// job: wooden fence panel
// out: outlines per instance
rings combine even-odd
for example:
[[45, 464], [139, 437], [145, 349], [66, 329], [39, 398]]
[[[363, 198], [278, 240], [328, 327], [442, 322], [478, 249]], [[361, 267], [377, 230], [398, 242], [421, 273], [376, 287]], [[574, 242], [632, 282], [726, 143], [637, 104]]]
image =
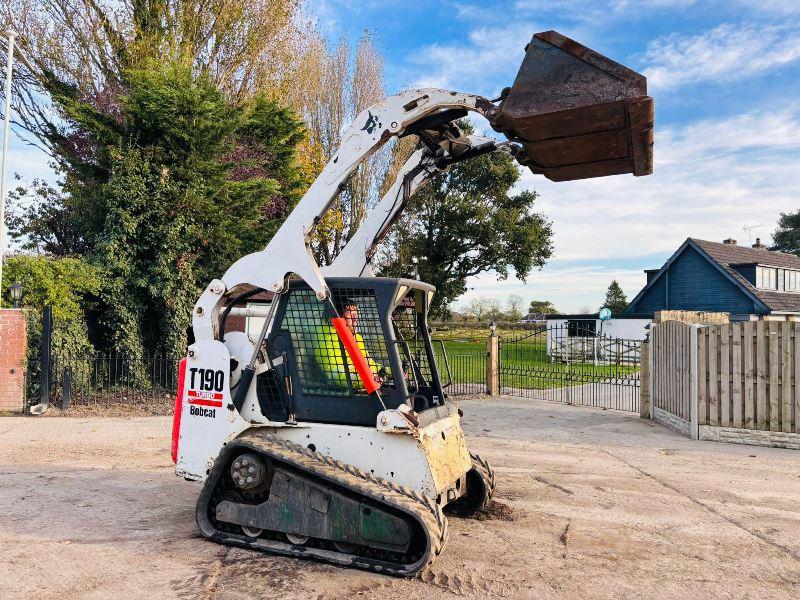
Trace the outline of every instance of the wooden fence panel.
[[767, 409], [767, 384], [768, 378], [767, 355], [767, 336], [766, 323], [757, 321], [755, 330], [756, 334], [756, 349], [757, 353], [756, 376], [756, 393], [757, 429], [762, 430], [768, 430]]
[[732, 426], [738, 428], [742, 428], [743, 422], [743, 386], [742, 363], [742, 323], [735, 323], [730, 326], [731, 332], [731, 390], [732, 412]]
[[650, 348], [653, 358], [651, 393], [654, 408], [663, 410], [679, 417], [684, 420], [689, 420], [690, 406], [691, 367], [689, 358], [690, 326], [684, 323], [669, 321], [653, 326]]
[[743, 428], [754, 429], [755, 425], [754, 385], [755, 377], [755, 364], [754, 359], [755, 353], [753, 331], [754, 322], [745, 322], [742, 326], [743, 369], [744, 373], [744, 389], [743, 400], [744, 404], [743, 419]]
[[707, 355], [708, 351], [708, 329], [699, 329], [697, 339], [698, 380], [698, 389], [697, 393], [698, 399], [698, 420], [699, 424], [708, 424], [708, 359]]
[[719, 425], [719, 329], [715, 327], [708, 327], [708, 375], [709, 379], [708, 388], [708, 408], [711, 425]]
[[767, 321], [704, 326], [697, 331], [695, 350], [689, 347], [694, 343], [690, 325], [677, 322], [665, 322], [654, 325], [651, 343], [652, 406], [688, 421], [695, 410], [689, 401], [695, 396], [697, 401], [696, 418], [698, 424], [730, 428], [758, 430], [781, 433], [800, 433], [800, 323]]
[[[706, 326], [699, 330], [697, 336], [697, 414], [699, 424], [705, 425], [786, 433], [800, 433], [800, 323], [760, 321]], [[669, 392], [673, 413], [680, 416], [690, 414], [684, 382], [690, 373], [687, 355], [665, 357], [661, 365], [654, 364], [654, 368], [661, 368], [665, 379], [673, 378], [674, 388]], [[671, 330], [673, 342], [662, 347], [662, 351], [675, 353], [679, 348], [688, 348], [690, 337], [679, 330]]]

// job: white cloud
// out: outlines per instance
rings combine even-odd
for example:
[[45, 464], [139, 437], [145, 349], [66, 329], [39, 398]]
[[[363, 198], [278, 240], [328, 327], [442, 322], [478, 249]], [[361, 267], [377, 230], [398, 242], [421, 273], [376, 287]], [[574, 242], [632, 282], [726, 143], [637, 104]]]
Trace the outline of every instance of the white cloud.
[[723, 24], [709, 31], [693, 36], [674, 34], [657, 39], [649, 43], [642, 62], [647, 65], [645, 71], [650, 89], [672, 89], [688, 84], [707, 81], [724, 82], [739, 80], [796, 62], [800, 57], [800, 31], [789, 25], [741, 25]]
[[495, 88], [501, 74], [507, 74], [505, 86], [510, 84], [524, 56], [524, 47], [530, 40], [532, 33], [537, 30], [531, 22], [518, 22], [506, 27], [496, 28], [478, 28], [469, 33], [467, 42], [460, 44], [432, 44], [415, 50], [414, 54], [408, 57], [408, 62], [412, 64], [417, 78], [413, 85], [420, 87], [436, 87], [461, 90], [489, 96], [499, 93], [500, 88]]
[[733, 4], [738, 8], [754, 12], [761, 15], [767, 13], [782, 16], [786, 16], [800, 13], [800, 3], [796, 0], [761, 0], [755, 4], [752, 0], [736, 0]]
[[519, 0], [512, 5], [519, 10], [543, 12], [561, 12], [568, 11], [578, 16], [597, 13], [597, 12], [635, 15], [647, 9], [683, 9], [696, 4], [697, 0], [613, 0], [609, 2], [602, 3], [592, 0]]
[[[725, 119], [699, 121], [685, 126], [656, 129], [655, 174], [646, 177], [618, 176], [554, 184], [525, 170], [519, 188], [535, 189], [541, 194], [537, 207], [554, 221], [555, 263], [530, 274], [527, 285], [512, 279], [498, 283], [490, 274], [471, 280], [468, 298], [477, 295], [491, 296], [503, 301], [509, 293], [518, 293], [526, 298], [541, 297], [554, 300], [562, 310], [575, 311], [585, 304], [598, 305], [610, 280], [617, 278], [630, 299], [644, 284], [642, 269], [658, 267], [666, 258], [689, 236], [718, 241], [731, 236], [745, 243], [757, 235], [767, 242], [780, 213], [796, 211], [800, 206], [800, 107], [777, 112], [749, 113]], [[641, 256], [640, 263], [629, 269], [573, 266], [582, 263], [593, 265], [605, 259], [610, 266], [622, 260], [629, 262]], [[566, 269], [558, 261], [570, 261]], [[760, 226], [750, 231], [742, 228]]]
[[657, 129], [655, 149], [655, 174], [637, 179], [628, 175], [555, 184], [526, 173], [523, 177], [523, 186], [537, 189], [542, 196], [540, 207], [553, 219], [556, 232], [556, 256], [562, 259], [582, 260], [643, 255], [671, 251], [687, 236], [715, 239], [741, 236], [743, 226], [762, 224], [773, 226], [780, 212], [797, 210], [800, 191], [797, 175], [800, 170], [800, 113], [786, 111], [782, 113], [746, 114], [727, 119], [703, 121], [679, 128]]

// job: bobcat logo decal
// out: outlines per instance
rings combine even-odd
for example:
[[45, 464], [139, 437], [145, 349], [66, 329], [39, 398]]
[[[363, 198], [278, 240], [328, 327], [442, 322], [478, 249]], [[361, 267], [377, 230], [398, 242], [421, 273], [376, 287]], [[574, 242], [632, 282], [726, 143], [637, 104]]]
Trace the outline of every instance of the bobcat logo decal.
[[378, 125], [378, 118], [368, 111], [368, 118], [362, 130], [368, 132], [366, 133], [371, 134]]

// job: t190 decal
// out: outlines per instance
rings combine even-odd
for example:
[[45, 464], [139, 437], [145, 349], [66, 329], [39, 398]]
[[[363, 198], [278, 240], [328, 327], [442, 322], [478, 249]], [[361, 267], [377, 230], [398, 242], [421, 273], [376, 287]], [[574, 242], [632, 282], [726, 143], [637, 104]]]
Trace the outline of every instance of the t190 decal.
[[222, 407], [223, 393], [225, 382], [225, 373], [221, 370], [198, 368], [190, 368], [189, 373], [189, 382], [187, 394], [190, 407], [190, 414], [200, 416], [212, 418], [216, 417], [216, 409]]
[[202, 391], [213, 391], [222, 392], [224, 384], [224, 372], [221, 370], [217, 370], [198, 368], [190, 368], [190, 389], [196, 389]]

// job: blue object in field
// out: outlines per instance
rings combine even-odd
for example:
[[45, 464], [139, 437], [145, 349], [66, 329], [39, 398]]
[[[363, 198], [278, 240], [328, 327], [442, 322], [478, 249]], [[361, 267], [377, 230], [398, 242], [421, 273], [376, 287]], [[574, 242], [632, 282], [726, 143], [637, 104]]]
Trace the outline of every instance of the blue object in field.
[[612, 312], [609, 308], [605, 307], [599, 311], [599, 318], [601, 321], [605, 321], [611, 319], [612, 317]]

